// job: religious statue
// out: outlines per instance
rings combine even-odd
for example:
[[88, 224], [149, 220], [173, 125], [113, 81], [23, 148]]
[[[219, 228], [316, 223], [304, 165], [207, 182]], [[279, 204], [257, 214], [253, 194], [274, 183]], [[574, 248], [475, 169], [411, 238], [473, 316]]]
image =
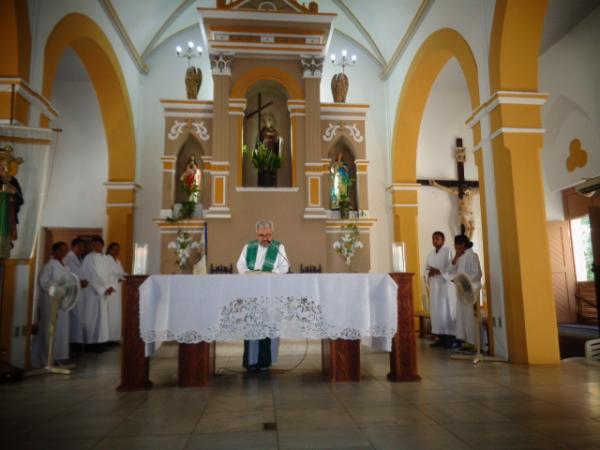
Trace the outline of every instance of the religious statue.
[[188, 202], [198, 203], [202, 176], [200, 167], [196, 159], [196, 157], [193, 153], [189, 158], [185, 169], [180, 178], [186, 194], [188, 195]]
[[200, 69], [196, 67], [192, 66], [187, 68], [186, 73], [185, 80], [187, 99], [196, 99], [202, 82], [202, 73]]
[[15, 176], [19, 170], [19, 165], [23, 163], [23, 159], [19, 157], [15, 158], [12, 154], [13, 150], [11, 146], [6, 146], [0, 149], [0, 258], [8, 258], [13, 244], [17, 239], [18, 214], [21, 207], [24, 203], [22, 191], [19, 183]]
[[[458, 188], [450, 188], [442, 185], [434, 180], [429, 180], [429, 184], [442, 190], [452, 195], [456, 195], [458, 197], [459, 217], [460, 223], [464, 230], [462, 234], [465, 234], [471, 240], [475, 229], [474, 213], [473, 215], [472, 202], [473, 196], [477, 193], [478, 189], [472, 189], [465, 185], [463, 185]], [[462, 191], [462, 196], [460, 195]]]
[[347, 163], [342, 160], [342, 154], [338, 153], [336, 160], [330, 165], [331, 185], [330, 199], [331, 203], [331, 209], [348, 209], [350, 205], [350, 187], [352, 184], [352, 180], [350, 176], [350, 169]]
[[263, 117], [262, 125], [259, 132], [257, 145], [259, 143], [264, 144], [271, 152], [279, 156], [282, 156], [283, 146], [283, 140], [279, 133], [275, 128], [275, 117], [271, 114], [265, 114]]

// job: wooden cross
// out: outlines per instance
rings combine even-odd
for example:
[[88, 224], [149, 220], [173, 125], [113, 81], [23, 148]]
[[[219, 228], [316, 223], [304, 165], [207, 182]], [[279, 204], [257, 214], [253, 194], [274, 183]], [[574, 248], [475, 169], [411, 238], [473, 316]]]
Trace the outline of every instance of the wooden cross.
[[[458, 176], [458, 180], [432, 180], [443, 186], [450, 188], [457, 188], [458, 192], [458, 198], [462, 199], [467, 188], [479, 188], [479, 182], [474, 180], [465, 180], [464, 171], [464, 162], [466, 158], [466, 154], [463, 145], [462, 138], [456, 138], [456, 160]], [[431, 185], [429, 180], [418, 179], [417, 183], [427, 186]], [[465, 234], [465, 227], [461, 223], [461, 233]]]
[[269, 101], [264, 105], [261, 104], [261, 95], [259, 92], [258, 97], [258, 107], [255, 111], [248, 113], [245, 115], [245, 119], [247, 119], [251, 117], [256, 114], [258, 114], [258, 130], [260, 136], [261, 122], [262, 122], [261, 118], [261, 114], [262, 110], [273, 104], [273, 101]]

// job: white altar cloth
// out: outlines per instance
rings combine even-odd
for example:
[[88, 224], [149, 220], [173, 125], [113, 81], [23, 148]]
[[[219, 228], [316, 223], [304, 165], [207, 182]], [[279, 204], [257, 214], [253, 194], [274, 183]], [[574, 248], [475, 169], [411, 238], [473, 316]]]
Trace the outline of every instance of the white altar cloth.
[[150, 356], [163, 341], [173, 340], [184, 343], [272, 338], [308, 339], [365, 339], [375, 337], [385, 350], [390, 351], [392, 338], [397, 331], [397, 284], [386, 274], [294, 274], [278, 275], [266, 274], [257, 276], [241, 275], [151, 275], [140, 287], [140, 336], [146, 344], [146, 356]]

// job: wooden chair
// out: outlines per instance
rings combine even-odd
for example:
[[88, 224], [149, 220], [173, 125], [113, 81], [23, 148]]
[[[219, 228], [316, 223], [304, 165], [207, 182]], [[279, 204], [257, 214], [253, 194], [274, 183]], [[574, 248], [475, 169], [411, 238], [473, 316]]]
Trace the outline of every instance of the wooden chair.
[[577, 282], [576, 293], [577, 315], [578, 323], [589, 325], [597, 325], [598, 323], [597, 310], [596, 308], [597, 302], [594, 281], [587, 281], [585, 282]]
[[232, 274], [233, 272], [233, 265], [231, 264], [228, 266], [224, 265], [220, 265], [214, 266], [212, 263], [210, 266], [210, 274]]
[[320, 263], [318, 266], [314, 265], [307, 265], [305, 266], [301, 264], [300, 267], [300, 273], [322, 273], [322, 267]]

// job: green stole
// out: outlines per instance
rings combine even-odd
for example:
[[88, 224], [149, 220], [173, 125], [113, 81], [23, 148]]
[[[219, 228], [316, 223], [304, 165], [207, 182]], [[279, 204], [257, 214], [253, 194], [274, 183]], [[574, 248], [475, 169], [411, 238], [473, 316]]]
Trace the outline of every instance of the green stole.
[[[263, 272], [272, 272], [274, 267], [275, 262], [277, 258], [279, 251], [280, 241], [273, 240], [271, 245], [268, 248], [265, 256], [265, 260], [263, 266], [261, 270]], [[259, 245], [259, 243], [256, 239], [248, 243], [246, 253], [246, 263], [247, 267], [251, 270], [255, 270], [256, 259]]]
[[10, 203], [10, 193], [6, 192], [0, 192], [0, 258], [6, 258], [10, 257], [11, 242]]

